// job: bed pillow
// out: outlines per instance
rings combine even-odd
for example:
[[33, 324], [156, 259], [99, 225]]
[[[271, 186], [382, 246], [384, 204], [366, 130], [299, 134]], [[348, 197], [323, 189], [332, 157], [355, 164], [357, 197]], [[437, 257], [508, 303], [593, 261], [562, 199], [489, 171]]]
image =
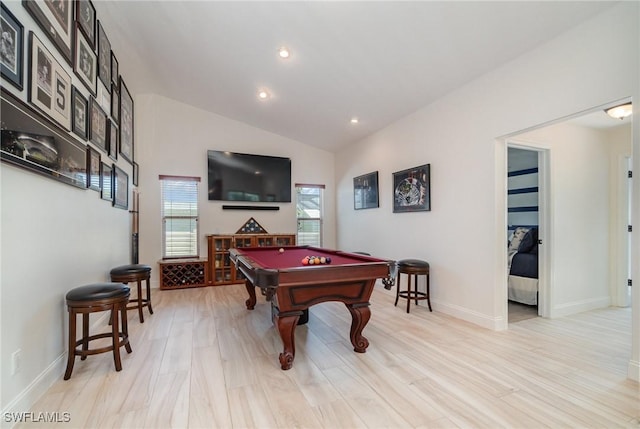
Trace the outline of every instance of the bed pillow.
[[[520, 243], [517, 251], [520, 253], [534, 253], [534, 247], [537, 247], [538, 237], [538, 232], [537, 228], [532, 228], [524, 235]], [[535, 249], [535, 253], [537, 253], [537, 249]]]
[[522, 240], [529, 230], [528, 228], [522, 227], [517, 227], [514, 231], [511, 237], [509, 242], [508, 249], [509, 253], [514, 253], [518, 251]]

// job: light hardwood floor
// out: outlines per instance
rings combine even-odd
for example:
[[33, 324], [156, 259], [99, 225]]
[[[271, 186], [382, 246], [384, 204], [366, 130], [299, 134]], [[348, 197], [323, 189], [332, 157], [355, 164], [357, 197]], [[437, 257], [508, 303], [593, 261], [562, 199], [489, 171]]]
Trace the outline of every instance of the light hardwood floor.
[[132, 354], [123, 353], [123, 370], [115, 373], [111, 354], [92, 355], [84, 362], [77, 360], [70, 381], [58, 380], [33, 407], [32, 412], [69, 412], [72, 421], [59, 427], [96, 428], [548, 428], [595, 428], [640, 427], [640, 385], [625, 378], [630, 351], [630, 310], [614, 308], [599, 310], [555, 320], [536, 318], [510, 324], [508, 331], [493, 332], [413, 304], [409, 315], [401, 305], [393, 307], [395, 292], [376, 286], [372, 299], [372, 318], [363, 333], [371, 342], [366, 354], [354, 353], [349, 340], [350, 315], [341, 303], [327, 303], [312, 307], [309, 323], [296, 329], [296, 357], [292, 370], [281, 371], [278, 363], [281, 341], [270, 321], [269, 306], [260, 295], [255, 311], [245, 310], [246, 291], [240, 286], [153, 292], [154, 312], [140, 325], [136, 312], [129, 312]]

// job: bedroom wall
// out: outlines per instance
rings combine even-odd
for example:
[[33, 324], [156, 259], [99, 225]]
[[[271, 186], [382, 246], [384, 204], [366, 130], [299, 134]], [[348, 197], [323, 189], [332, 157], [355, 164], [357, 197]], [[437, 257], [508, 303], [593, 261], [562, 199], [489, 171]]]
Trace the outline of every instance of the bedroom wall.
[[[338, 246], [342, 248], [359, 248], [376, 255], [397, 259], [412, 257], [430, 261], [432, 302], [435, 309], [493, 329], [506, 328], [506, 282], [504, 272], [506, 256], [505, 206], [506, 146], [502, 137], [626, 97], [638, 97], [638, 54], [640, 50], [638, 32], [638, 3], [623, 3], [452, 93], [340, 152], [336, 158], [337, 209], [341, 214], [338, 230]], [[392, 173], [424, 163], [431, 163], [431, 184], [432, 210], [428, 212], [392, 214]], [[352, 177], [377, 170], [380, 182], [380, 208], [353, 211]], [[640, 146], [637, 133], [634, 137], [636, 148]], [[362, 231], [376, 231], [376, 234], [362, 234]]]
[[294, 191], [291, 203], [265, 204], [278, 206], [280, 211], [248, 211], [222, 210], [222, 205], [230, 203], [207, 200], [207, 149], [288, 157], [292, 159], [292, 183], [326, 184], [325, 196], [324, 246], [335, 247], [334, 155], [330, 153], [176, 101], [153, 94], [137, 96], [136, 103], [138, 135], [136, 145], [140, 168], [139, 184], [140, 200], [140, 262], [152, 265], [152, 287], [158, 287], [158, 276], [157, 263], [162, 257], [160, 201], [160, 188], [159, 175], [197, 176], [202, 180], [199, 185], [200, 243], [200, 255], [205, 258], [207, 254], [206, 234], [234, 233], [252, 216], [270, 233], [295, 233], [297, 229]]

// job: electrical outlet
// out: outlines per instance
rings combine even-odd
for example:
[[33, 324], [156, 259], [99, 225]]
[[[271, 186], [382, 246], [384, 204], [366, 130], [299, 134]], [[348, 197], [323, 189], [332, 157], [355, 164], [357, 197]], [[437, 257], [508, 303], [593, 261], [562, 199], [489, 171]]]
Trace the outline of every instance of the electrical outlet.
[[21, 349], [17, 349], [11, 356], [11, 375], [14, 375], [21, 371], [21, 354], [22, 353]]

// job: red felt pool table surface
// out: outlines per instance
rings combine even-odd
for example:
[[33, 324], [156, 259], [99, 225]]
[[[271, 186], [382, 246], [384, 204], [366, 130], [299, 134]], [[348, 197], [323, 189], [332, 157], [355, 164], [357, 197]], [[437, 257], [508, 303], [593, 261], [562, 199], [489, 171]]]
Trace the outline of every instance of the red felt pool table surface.
[[[311, 256], [331, 258], [331, 263], [322, 265], [344, 265], [377, 262], [381, 261], [380, 259], [368, 257], [363, 255], [348, 253], [308, 246], [289, 246], [285, 247], [273, 247], [249, 248], [239, 249], [245, 257], [251, 258], [255, 263], [265, 269], [273, 269], [277, 270], [301, 267], [313, 269], [314, 265], [305, 266], [302, 262], [304, 257]], [[283, 252], [278, 251], [282, 248]]]

